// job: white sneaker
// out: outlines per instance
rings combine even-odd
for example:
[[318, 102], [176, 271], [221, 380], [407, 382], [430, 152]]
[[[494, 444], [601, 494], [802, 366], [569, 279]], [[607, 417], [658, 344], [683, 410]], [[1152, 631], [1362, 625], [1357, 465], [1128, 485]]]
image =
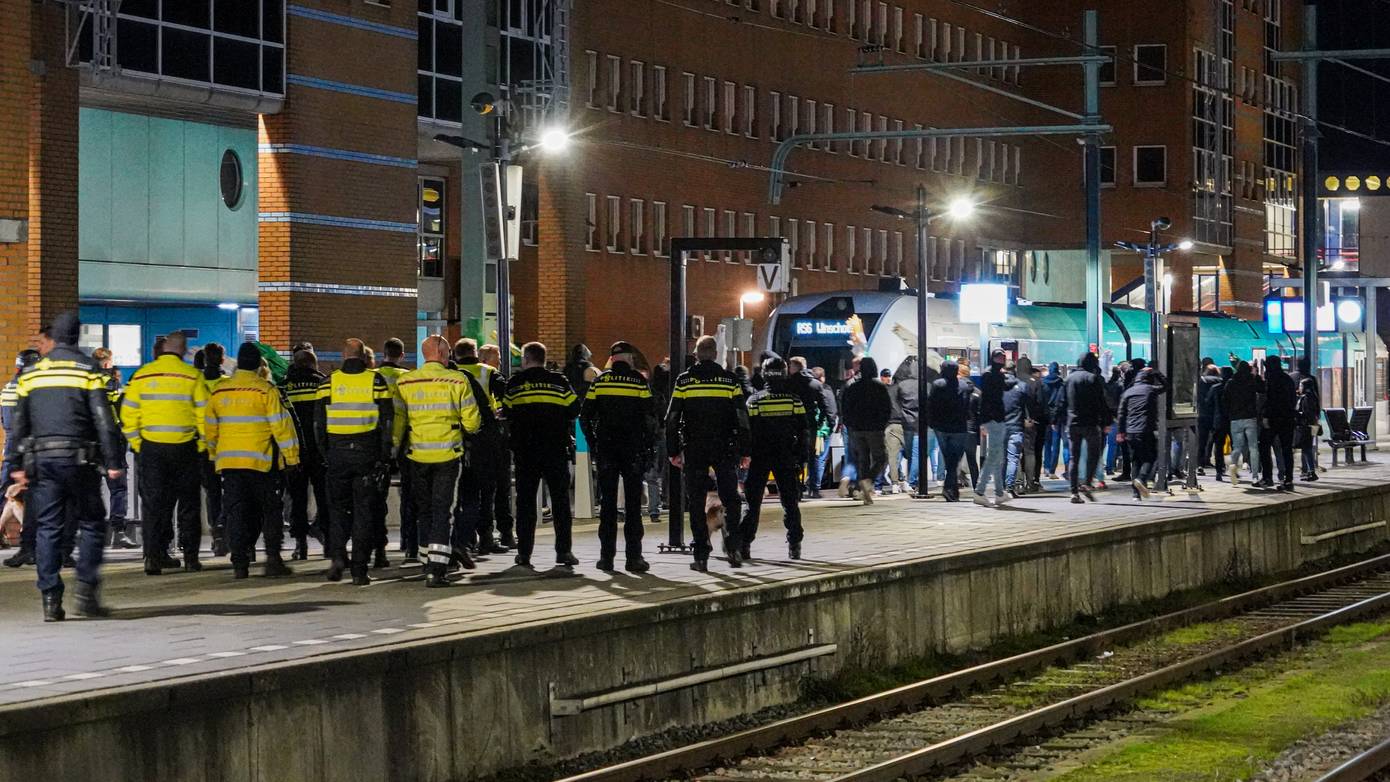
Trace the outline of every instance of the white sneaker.
[[898, 492], [905, 494], [911, 494], [913, 491], [913, 487], [907, 482], [901, 482], [898, 488]]
[[1233, 487], [1238, 486], [1240, 482], [1240, 473], [1238, 464], [1233, 464], [1228, 472], [1230, 482]]
[[993, 504], [995, 508], [1001, 507], [1007, 504], [1011, 498], [1007, 493], [1003, 495], [997, 495], [994, 497]]
[[975, 494], [973, 499], [974, 503], [983, 507], [990, 507], [990, 503], [987, 497], [981, 494]]
[[842, 478], [839, 483], [838, 496], [842, 498], [848, 498], [850, 495], [850, 482], [848, 478]]

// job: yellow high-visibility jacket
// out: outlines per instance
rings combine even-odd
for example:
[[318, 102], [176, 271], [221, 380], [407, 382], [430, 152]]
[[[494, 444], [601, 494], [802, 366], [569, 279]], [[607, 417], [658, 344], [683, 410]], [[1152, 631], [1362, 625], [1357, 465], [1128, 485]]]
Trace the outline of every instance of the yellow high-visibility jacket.
[[137, 370], [127, 385], [119, 417], [126, 437], [132, 449], [138, 453], [144, 441], [166, 444], [179, 444], [197, 440], [201, 451], [204, 447], [204, 423], [205, 407], [208, 401], [208, 390], [200, 371], [173, 354], [164, 354]]
[[395, 417], [396, 443], [405, 437], [405, 456], [413, 461], [423, 463], [440, 463], [459, 458], [463, 451], [463, 435], [479, 432], [482, 425], [482, 418], [468, 377], [437, 362], [431, 362], [401, 376], [397, 385], [404, 414]]
[[273, 468], [277, 448], [286, 466], [299, 464], [299, 447], [295, 426], [278, 389], [253, 371], [237, 370], [234, 375], [220, 382], [207, 407], [206, 436], [216, 470], [240, 469], [268, 472]]

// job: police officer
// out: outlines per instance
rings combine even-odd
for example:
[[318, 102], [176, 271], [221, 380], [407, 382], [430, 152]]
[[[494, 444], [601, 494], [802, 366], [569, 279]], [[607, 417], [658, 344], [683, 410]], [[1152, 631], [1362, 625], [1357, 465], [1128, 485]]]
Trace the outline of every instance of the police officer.
[[331, 374], [319, 388], [315, 424], [320, 450], [326, 457], [328, 490], [331, 513], [329, 544], [332, 560], [327, 576], [328, 581], [339, 581], [347, 564], [347, 539], [352, 539], [351, 570], [354, 585], [365, 586], [371, 582], [367, 572], [374, 543], [373, 517], [379, 494], [380, 475], [389, 473], [388, 460], [391, 454], [394, 410], [391, 391], [387, 381], [374, 370], [367, 367], [367, 348], [360, 339], [348, 339], [344, 345], [342, 367]]
[[[290, 499], [290, 534], [295, 540], [292, 560], [307, 560], [307, 537], [312, 536], [323, 544], [328, 526], [329, 504], [324, 458], [316, 434], [319, 424], [321, 389], [327, 378], [318, 368], [318, 360], [313, 350], [300, 347], [293, 354], [292, 363], [286, 373], [284, 387], [297, 422], [302, 469], [286, 477]], [[311, 525], [308, 515], [309, 490], [312, 486], [315, 504], [315, 518]], [[329, 555], [332, 546], [325, 548], [325, 556]]]
[[508, 549], [498, 544], [494, 535], [495, 496], [499, 483], [496, 465], [496, 454], [506, 447], [497, 413], [499, 401], [507, 387], [499, 372], [479, 359], [477, 341], [464, 337], [454, 344], [454, 359], [459, 369], [474, 379], [473, 391], [480, 402], [480, 411], [483, 415], [483, 427], [477, 435], [469, 440], [461, 476], [455, 516], [456, 532], [463, 514], [469, 517], [465, 522], [467, 542], [481, 555], [505, 553]]
[[217, 469], [222, 478], [224, 510], [235, 579], [247, 578], [257, 529], [264, 535], [266, 558], [263, 574], [268, 577], [289, 575], [293, 573], [280, 556], [283, 531], [283, 505], [277, 476], [272, 473], [278, 456], [290, 472], [299, 465], [299, 447], [292, 415], [283, 402], [279, 390], [258, 373], [263, 361], [255, 344], [247, 341], [238, 349], [236, 373], [219, 384], [206, 409], [206, 438]]
[[549, 494], [555, 540], [557, 566], [571, 568], [579, 563], [572, 553], [569, 461], [573, 443], [573, 428], [580, 409], [579, 400], [564, 375], [546, 368], [547, 347], [537, 341], [522, 346], [522, 369], [510, 378], [501, 405], [510, 425], [510, 446], [516, 470], [517, 514], [517, 565], [530, 568], [537, 521], [536, 495], [540, 484], [544, 483]]
[[427, 587], [446, 587], [449, 564], [456, 559], [463, 568], [472, 569], [474, 565], [465, 551], [453, 552], [450, 545], [450, 519], [466, 437], [479, 431], [483, 422], [467, 376], [445, 366], [450, 357], [450, 346], [444, 338], [436, 334], [426, 338], [421, 345], [422, 366], [401, 376], [397, 385], [403, 408], [394, 425], [400, 452], [412, 473], [410, 480], [416, 510], [428, 550], [425, 567]]
[[[139, 546], [127, 532], [128, 488], [127, 475], [123, 472], [119, 478], [105, 478], [109, 496], [107, 542], [108, 546], [124, 549], [132, 549]], [[114, 414], [118, 414], [123, 393], [120, 373], [114, 366], [111, 350], [105, 347], [98, 347], [92, 351], [92, 358], [105, 376], [105, 387], [108, 400]], [[121, 444], [123, 451], [128, 448], [122, 436]], [[117, 426], [121, 423], [117, 415]]]
[[788, 377], [786, 361], [774, 355], [763, 362], [762, 371], [767, 387], [752, 395], [747, 402], [752, 444], [752, 456], [745, 484], [745, 492], [748, 505], [739, 530], [741, 541], [740, 558], [751, 559], [751, 545], [757, 534], [761, 507], [768, 474], [772, 474], [784, 512], [789, 558], [800, 559], [803, 532], [799, 507], [800, 491], [800, 469], [809, 435], [807, 411], [799, 393]]
[[144, 498], [142, 529], [145, 574], [158, 576], [164, 568], [178, 567], [179, 562], [168, 555], [168, 547], [172, 540], [172, 518], [177, 504], [179, 542], [183, 549], [185, 571], [200, 571], [199, 548], [201, 538], [199, 461], [204, 458], [203, 429], [208, 393], [200, 372], [183, 360], [187, 339], [181, 330], [166, 335], [156, 358], [136, 371], [128, 385], [120, 415], [124, 434], [139, 458], [140, 485]]
[[[409, 485], [409, 470], [392, 457], [392, 467], [400, 476], [399, 512], [400, 524], [400, 551], [404, 552], [406, 562], [418, 561], [419, 529]], [[404, 365], [404, 344], [399, 338], [388, 338], [383, 346], [383, 359], [376, 371], [386, 380], [391, 391], [394, 415], [398, 417], [401, 413], [402, 404], [398, 390], [398, 379], [407, 371]], [[382, 527], [387, 513], [387, 504], [389, 497], [389, 481], [378, 501], [377, 515], [383, 520]], [[381, 544], [377, 549], [374, 567], [385, 567], [388, 563], [386, 556], [383, 530]]]
[[80, 533], [80, 552], [77, 564], [77, 612], [84, 616], [102, 616], [108, 613], [98, 597], [99, 569], [102, 562], [106, 514], [101, 499], [99, 463], [108, 478], [116, 478], [124, 472], [124, 451], [106, 393], [106, 377], [95, 363], [76, 347], [81, 326], [75, 314], [65, 313], [56, 318], [49, 333], [57, 345], [19, 380], [12, 429], [24, 467], [12, 476], [21, 483], [31, 483], [29, 503], [37, 526], [36, 555], [44, 621], [62, 621], [65, 617], [62, 601], [64, 588], [60, 573], [66, 516], [76, 512]]
[[676, 379], [666, 422], [667, 453], [671, 463], [682, 470], [684, 489], [694, 543], [694, 559], [690, 569], [705, 573], [711, 548], [705, 513], [705, 499], [711, 470], [724, 509], [724, 548], [730, 567], [740, 567], [739, 540], [740, 505], [737, 470], [747, 468], [749, 463], [749, 423], [746, 402], [739, 379], [716, 362], [718, 348], [715, 338], [707, 335], [697, 340], [694, 364]]
[[[514, 521], [512, 506], [512, 462], [508, 445], [509, 435], [507, 421], [500, 419], [498, 433], [498, 450], [495, 458], [491, 460], [493, 488], [493, 515], [498, 536], [497, 540], [499, 548], [508, 549], [515, 548]], [[479, 361], [500, 374], [502, 367], [502, 352], [496, 344], [485, 344], [479, 348]], [[497, 391], [494, 398], [500, 399], [502, 391]], [[501, 390], [505, 391], [505, 382], [503, 378]]]
[[[201, 461], [201, 479], [209, 528], [212, 536], [211, 549], [213, 556], [225, 556], [229, 553], [225, 524], [222, 514], [222, 494], [221, 479], [215, 469], [211, 454], [206, 454], [207, 458]], [[200, 352], [201, 365], [196, 354], [194, 365], [202, 374], [203, 382], [210, 397], [212, 393], [225, 378], [222, 366], [225, 356], [225, 348], [218, 342], [208, 342]]]
[[[0, 423], [3, 427], [5, 437], [3, 461], [3, 474], [0, 478], [0, 510], [5, 506], [5, 492], [13, 482], [12, 474], [20, 469], [16, 443], [12, 434], [14, 413], [18, 404], [18, 380], [23, 373], [38, 363], [41, 357], [38, 350], [26, 349], [19, 352], [16, 359], [16, 374], [0, 391]], [[5, 560], [4, 565], [11, 567], [18, 567], [35, 564], [35, 528], [31, 514], [26, 513], [26, 517], [22, 521], [20, 545], [18, 552]]]
[[624, 493], [626, 571], [645, 573], [651, 568], [642, 555], [642, 492], [645, 472], [650, 461], [655, 428], [653, 397], [647, 381], [633, 366], [634, 347], [629, 343], [619, 341], [610, 347], [610, 368], [594, 380], [582, 405], [581, 422], [597, 465], [600, 500], [600, 558], [596, 567], [604, 571], [613, 571], [616, 550], [618, 482], [621, 477]]

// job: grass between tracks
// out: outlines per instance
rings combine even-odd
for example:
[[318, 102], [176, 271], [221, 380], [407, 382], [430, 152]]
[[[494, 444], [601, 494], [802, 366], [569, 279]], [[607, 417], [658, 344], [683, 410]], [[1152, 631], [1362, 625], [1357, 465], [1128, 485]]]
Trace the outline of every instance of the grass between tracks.
[[1390, 619], [1333, 628], [1324, 638], [1301, 651], [1218, 679], [1191, 683], [1142, 699], [1139, 707], [1175, 715], [1152, 734], [1127, 740], [1056, 778], [1065, 782], [1188, 782], [1216, 782], [1247, 779], [1299, 738], [1322, 733], [1341, 723], [1368, 715], [1390, 700]]

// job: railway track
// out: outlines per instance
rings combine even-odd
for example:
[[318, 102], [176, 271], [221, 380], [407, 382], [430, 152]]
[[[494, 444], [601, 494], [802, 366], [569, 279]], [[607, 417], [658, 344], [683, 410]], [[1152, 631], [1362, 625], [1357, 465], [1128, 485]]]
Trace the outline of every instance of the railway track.
[[1390, 779], [1390, 739], [1387, 740], [1353, 757], [1317, 779], [1317, 782], [1362, 782], [1368, 780], [1376, 781]]
[[[963, 762], [1088, 719], [1099, 732], [1145, 717], [1115, 713], [1141, 695], [1290, 646], [1334, 626], [1390, 610], [1390, 554], [1312, 576], [1296, 579], [916, 683], [778, 722], [567, 778], [564, 782], [619, 782], [691, 778], [710, 782], [876, 782], [959, 771]], [[1066, 739], [1051, 739], [1030, 748], [1019, 757], [1020, 768], [1044, 763], [1048, 756], [1072, 750]], [[1167, 633], [1201, 623], [1190, 633]], [[1390, 764], [1390, 747], [1383, 749]]]

